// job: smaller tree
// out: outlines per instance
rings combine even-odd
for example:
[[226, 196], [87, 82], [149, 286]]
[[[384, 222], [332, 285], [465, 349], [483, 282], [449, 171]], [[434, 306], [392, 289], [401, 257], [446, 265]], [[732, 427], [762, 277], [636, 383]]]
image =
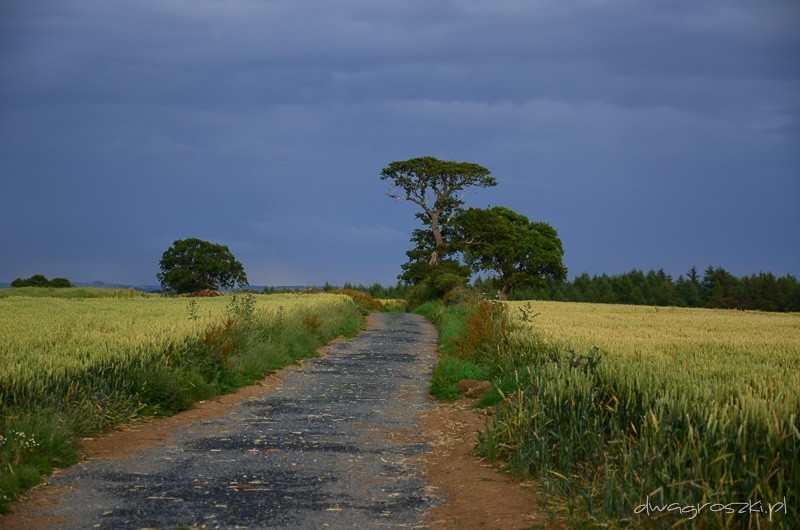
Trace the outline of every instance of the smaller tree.
[[170, 248], [165, 251], [160, 262], [161, 272], [156, 275], [165, 291], [184, 293], [194, 292], [202, 290], [218, 290], [222, 288], [232, 288], [237, 285], [245, 287], [248, 283], [242, 264], [234, 258], [227, 246], [212, 243], [195, 238], [189, 238], [181, 240], [176, 240]]
[[470, 275], [470, 269], [461, 265], [458, 261], [451, 259], [443, 259], [438, 265], [434, 266], [424, 262], [417, 262], [407, 271], [414, 274], [416, 278], [408, 296], [408, 301], [411, 306], [415, 306], [429, 300], [433, 300], [441, 298], [448, 292], [458, 286], [466, 286]]
[[465, 263], [474, 271], [490, 271], [496, 274], [490, 281], [497, 290], [500, 298], [505, 300], [515, 287], [543, 285], [548, 277], [561, 281], [566, 280], [567, 271], [562, 262], [564, 251], [556, 230], [548, 224], [541, 222], [531, 222], [528, 218], [505, 207], [495, 207], [488, 209], [469, 208], [455, 219]]

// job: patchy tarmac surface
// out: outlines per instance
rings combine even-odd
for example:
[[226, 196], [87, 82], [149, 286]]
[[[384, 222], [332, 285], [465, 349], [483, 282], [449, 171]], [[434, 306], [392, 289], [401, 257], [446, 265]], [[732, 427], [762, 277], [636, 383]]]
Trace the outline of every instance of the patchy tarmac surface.
[[278, 388], [244, 402], [220, 417], [184, 427], [174, 433], [172, 443], [150, 447], [131, 458], [86, 462], [53, 476], [49, 483], [61, 491], [56, 503], [40, 507], [38, 515], [52, 521], [52, 528], [132, 529], [137, 528], [405, 528], [424, 527], [425, 513], [438, 499], [423, 478], [417, 457], [430, 450], [420, 434], [419, 413], [433, 405], [427, 398], [430, 377], [435, 361], [436, 330], [419, 315], [387, 313], [373, 315], [371, 327], [352, 340], [332, 346], [325, 358], [306, 360], [302, 368], [289, 371]]

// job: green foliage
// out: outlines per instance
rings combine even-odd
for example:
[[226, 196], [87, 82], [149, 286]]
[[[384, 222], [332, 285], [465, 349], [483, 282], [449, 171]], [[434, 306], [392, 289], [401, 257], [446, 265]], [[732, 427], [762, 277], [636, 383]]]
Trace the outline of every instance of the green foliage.
[[[456, 250], [452, 245], [452, 229], [449, 222], [464, 204], [462, 193], [468, 187], [491, 187], [497, 184], [488, 169], [473, 163], [445, 161], [428, 156], [390, 163], [381, 173], [381, 180], [390, 180], [393, 189], [387, 195], [397, 200], [407, 200], [419, 206], [423, 210], [415, 215], [422, 221], [424, 228], [415, 230], [412, 235], [413, 249], [408, 252], [409, 262], [403, 266], [404, 273], [399, 278], [406, 283], [416, 285], [428, 277], [429, 270], [422, 265], [427, 264], [435, 268]], [[442, 283], [455, 281], [452, 277], [445, 281], [441, 278], [432, 281]], [[426, 290], [438, 289], [430, 284]], [[417, 298], [426, 299], [426, 295]]]
[[[436, 237], [438, 227], [446, 225], [445, 219], [441, 218], [443, 213], [452, 213], [464, 204], [459, 192], [469, 187], [491, 187], [497, 184], [489, 170], [477, 164], [464, 162], [444, 161], [429, 156], [390, 163], [381, 173], [381, 180], [389, 180], [395, 189], [389, 195], [394, 198], [413, 202], [421, 207], [426, 224], [432, 228]], [[441, 240], [435, 240], [436, 245], [441, 244]]]
[[442, 400], [454, 401], [460, 396], [461, 392], [457, 385], [458, 382], [465, 379], [482, 380], [488, 380], [491, 376], [491, 371], [489, 367], [474, 362], [449, 355], [442, 355], [434, 370], [431, 381], [430, 393], [437, 399]]
[[251, 323], [255, 317], [255, 312], [256, 296], [251, 293], [246, 293], [242, 294], [234, 294], [230, 296], [228, 306], [228, 313], [231, 318], [244, 323]]
[[435, 324], [439, 332], [438, 335], [439, 353], [450, 353], [455, 347], [455, 341], [463, 334], [465, 327], [465, 321], [470, 312], [470, 306], [460, 304], [454, 305], [446, 305], [439, 301], [429, 301], [414, 308], [414, 312], [422, 315]]
[[[800, 283], [792, 274], [778, 278], [771, 273], [761, 273], [738, 278], [721, 268], [708, 267], [702, 278], [693, 266], [686, 276], [680, 275], [676, 281], [662, 270], [645, 273], [636, 269], [616, 276], [600, 275], [590, 276], [586, 273], [576, 276], [570, 283], [549, 279], [542, 285], [517, 289], [511, 293], [511, 299], [520, 300], [533, 299], [578, 302], [713, 308], [792, 312], [800, 311]], [[476, 289], [486, 291], [493, 286], [477, 280]]]
[[461, 392], [456, 383], [464, 379], [491, 380], [495, 374], [495, 369], [487, 361], [486, 351], [491, 350], [493, 342], [501, 339], [500, 335], [492, 328], [492, 323], [507, 318], [507, 314], [498, 305], [469, 296], [451, 295], [452, 304], [446, 304], [440, 301], [429, 301], [415, 308], [415, 312], [424, 316], [436, 325], [439, 332], [439, 360], [434, 370], [431, 383], [431, 394], [438, 399], [447, 400], [456, 400]]
[[540, 222], [531, 222], [528, 218], [505, 207], [495, 207], [488, 209], [471, 208], [459, 214], [454, 221], [458, 235], [459, 248], [463, 253], [465, 262], [474, 272], [487, 271], [497, 274], [490, 282], [498, 289], [501, 299], [506, 299], [512, 289], [533, 285], [542, 285], [547, 277], [561, 282], [566, 279], [567, 271], [562, 262], [564, 250], [556, 231], [548, 224]]
[[412, 307], [427, 301], [441, 299], [450, 291], [456, 288], [466, 286], [470, 271], [454, 260], [446, 259], [434, 266], [424, 262], [416, 262], [414, 267], [418, 276], [414, 286], [409, 293], [409, 303]]
[[212, 243], [195, 238], [189, 238], [182, 240], [176, 240], [170, 248], [165, 251], [160, 262], [161, 272], [156, 275], [165, 291], [180, 293], [190, 293], [205, 290], [218, 290], [222, 288], [232, 288], [237, 285], [246, 286], [248, 282], [242, 264], [234, 258], [227, 246]]
[[[368, 286], [360, 284], [352, 284], [347, 282], [340, 288], [344, 290], [361, 291], [376, 299], [406, 299], [410, 291], [410, 286], [399, 282], [393, 286], [384, 286], [378, 283], [375, 283]], [[322, 290], [326, 292], [336, 292], [339, 288], [330, 284], [326, 283]]]
[[25, 279], [17, 278], [10, 283], [13, 288], [33, 287], [48, 288], [68, 288], [73, 286], [68, 279], [59, 277], [49, 281], [44, 275], [37, 274]]

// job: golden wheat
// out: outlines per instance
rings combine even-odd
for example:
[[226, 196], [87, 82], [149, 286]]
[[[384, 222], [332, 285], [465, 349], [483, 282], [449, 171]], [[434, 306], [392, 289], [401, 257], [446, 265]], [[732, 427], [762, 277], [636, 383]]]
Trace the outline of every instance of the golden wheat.
[[649, 386], [675, 394], [679, 401], [701, 400], [724, 403], [736, 398], [744, 408], [764, 411], [763, 422], [773, 414], [786, 418], [800, 410], [800, 313], [775, 313], [554, 302], [513, 303], [508, 304], [517, 320], [521, 322], [524, 312], [538, 313], [526, 322], [528, 330], [539, 333], [563, 349], [570, 348], [584, 352], [596, 346], [605, 357], [601, 366], [604, 371], [616, 371], [620, 380], [636, 380], [637, 386]]
[[[0, 384], [7, 381], [34, 381], [50, 372], [77, 373], [98, 364], [112, 362], [124, 363], [132, 362], [134, 357], [148, 354], [161, 355], [163, 343], [197, 336], [215, 322], [219, 322], [230, 309], [231, 296], [211, 298], [105, 298], [81, 299], [17, 297], [0, 299]], [[255, 297], [254, 311], [267, 317], [278, 312], [289, 317], [298, 312], [311, 312], [320, 307], [352, 302], [343, 295], [323, 294], [313, 295], [280, 294]]]

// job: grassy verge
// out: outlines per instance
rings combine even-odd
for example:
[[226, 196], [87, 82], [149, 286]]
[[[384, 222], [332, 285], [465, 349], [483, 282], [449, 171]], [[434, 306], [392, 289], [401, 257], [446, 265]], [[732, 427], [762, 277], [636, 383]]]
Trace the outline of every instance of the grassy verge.
[[[306, 357], [314, 357], [318, 348], [337, 336], [354, 336], [362, 326], [364, 310], [348, 297], [332, 295], [281, 298], [265, 308], [259, 308], [253, 295], [225, 297], [227, 308], [223, 316], [211, 317], [198, 331], [153, 342], [143, 336], [131, 340], [112, 328], [105, 338], [102, 332], [116, 322], [91, 323], [99, 316], [95, 304], [150, 304], [141, 311], [161, 311], [164, 303], [181, 304], [176, 318], [187, 319], [180, 314], [186, 301], [128, 300], [89, 303], [78, 300], [67, 302], [76, 319], [84, 318], [91, 329], [85, 344], [61, 355], [45, 356], [46, 347], [62, 347], [75, 329], [57, 326], [52, 339], [34, 343], [24, 362], [28, 367], [5, 367], [7, 376], [0, 377], [0, 514], [8, 509], [12, 500], [37, 483], [54, 468], [76, 463], [79, 440], [142, 416], [169, 415], [191, 407], [195, 401], [212, 397], [255, 382], [266, 374]], [[188, 301], [189, 319], [198, 319], [197, 313], [211, 306]], [[16, 337], [0, 335], [0, 346], [11, 348]], [[54, 301], [26, 302], [49, 311]], [[9, 314], [8, 328], [20, 324]], [[140, 306], [126, 305], [121, 311], [128, 312]], [[104, 305], [99, 309], [107, 311], [112, 305]], [[218, 301], [209, 301], [203, 304], [222, 304]], [[10, 350], [2, 357], [10, 359]]]
[[452, 401], [457, 400], [461, 392], [457, 385], [459, 381], [466, 379], [484, 380], [491, 378], [491, 369], [487, 365], [461, 355], [462, 351], [459, 342], [466, 329], [466, 321], [473, 309], [467, 304], [460, 304], [448, 305], [441, 302], [428, 302], [417, 307], [414, 311], [424, 316], [438, 328], [439, 359], [433, 373], [431, 383], [430, 393], [438, 399]]
[[[502, 464], [518, 478], [536, 478], [550, 498], [554, 498], [573, 527], [590, 526], [648, 528], [735, 528], [746, 527], [797, 528], [800, 476], [800, 418], [796, 354], [777, 350], [772, 357], [780, 359], [775, 378], [753, 356], [705, 362], [699, 357], [711, 355], [703, 351], [681, 351], [672, 359], [615, 358], [614, 353], [589, 349], [574, 351], [564, 343], [548, 340], [509, 317], [507, 305], [481, 302], [465, 304], [431, 304], [418, 310], [442, 329], [442, 354], [434, 376], [437, 397], [452, 400], [454, 382], [480, 372], [495, 385], [480, 404], [497, 404], [496, 413], [477, 443], [480, 455]], [[739, 376], [721, 384], [721, 367], [734, 363]], [[702, 373], [687, 373], [687, 365], [704, 365]]]

